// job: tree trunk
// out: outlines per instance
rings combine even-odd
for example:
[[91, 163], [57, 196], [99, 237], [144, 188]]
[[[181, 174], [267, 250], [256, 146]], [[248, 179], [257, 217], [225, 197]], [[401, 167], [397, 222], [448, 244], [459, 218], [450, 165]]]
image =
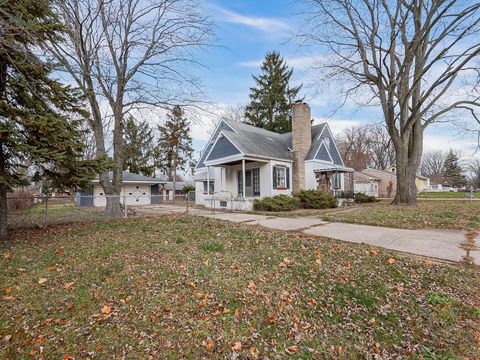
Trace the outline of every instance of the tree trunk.
[[421, 122], [417, 121], [412, 127], [404, 139], [401, 139], [395, 143], [396, 157], [396, 172], [397, 180], [396, 195], [393, 201], [393, 204], [400, 205], [416, 205], [417, 201], [416, 174], [420, 163], [423, 146], [423, 130]]
[[[4, 240], [8, 238], [7, 221], [7, 211], [8, 213], [7, 204], [7, 189], [6, 185], [0, 184], [0, 240]], [[6, 88], [7, 70], [7, 66], [5, 61], [0, 56], [0, 99], [3, 100], [5, 96]], [[0, 136], [0, 171], [1, 177], [6, 177], [6, 162], [2, 139]], [[5, 135], [7, 139], [8, 139], [8, 135]]]
[[0, 185], [0, 240], [4, 240], [8, 239], [8, 232], [7, 228], [8, 224], [7, 221], [8, 219], [7, 214], [8, 216], [7, 210], [8, 212], [7, 205], [7, 190], [5, 186], [4, 185]]

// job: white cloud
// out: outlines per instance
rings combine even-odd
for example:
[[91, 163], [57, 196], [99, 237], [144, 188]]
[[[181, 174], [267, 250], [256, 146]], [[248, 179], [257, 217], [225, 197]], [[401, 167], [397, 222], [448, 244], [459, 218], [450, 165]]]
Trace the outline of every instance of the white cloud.
[[285, 31], [290, 28], [289, 24], [285, 21], [280, 19], [275, 18], [271, 18], [252, 16], [243, 15], [236, 12], [216, 6], [213, 8], [220, 13], [218, 20], [229, 23], [242, 25], [254, 28], [261, 31], [268, 33], [275, 33], [281, 31]]

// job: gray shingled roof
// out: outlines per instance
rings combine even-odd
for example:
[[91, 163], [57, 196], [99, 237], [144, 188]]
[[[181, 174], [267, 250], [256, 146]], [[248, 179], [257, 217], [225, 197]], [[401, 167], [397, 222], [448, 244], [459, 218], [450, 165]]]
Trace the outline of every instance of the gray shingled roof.
[[[244, 123], [228, 120], [224, 120], [236, 132], [225, 131], [225, 133], [242, 152], [248, 155], [279, 159], [292, 160], [288, 149], [292, 147], [292, 133], [281, 134], [259, 128]], [[323, 123], [312, 127], [312, 146], [306, 159], [313, 158], [320, 144], [318, 137], [327, 123]]]
[[[145, 176], [140, 174], [132, 173], [128, 171], [123, 171], [123, 182], [143, 182], [160, 183], [165, 181], [163, 180]], [[112, 170], [109, 173], [109, 177], [111, 178], [113, 174]], [[98, 174], [94, 181], [98, 182], [99, 178]]]

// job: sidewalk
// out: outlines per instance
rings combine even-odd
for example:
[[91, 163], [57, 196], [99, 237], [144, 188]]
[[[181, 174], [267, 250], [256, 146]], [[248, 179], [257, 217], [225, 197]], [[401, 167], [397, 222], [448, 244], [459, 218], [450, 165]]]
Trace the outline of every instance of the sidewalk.
[[[277, 230], [292, 231], [300, 231], [311, 236], [326, 237], [348, 242], [368, 244], [377, 247], [444, 260], [458, 262], [463, 260], [468, 254], [475, 265], [480, 265], [480, 235], [475, 241], [475, 246], [467, 252], [462, 245], [465, 241], [465, 232], [456, 230], [440, 230], [430, 229], [412, 230], [343, 223], [329, 223], [313, 217], [301, 217], [293, 218], [271, 217], [262, 215], [239, 213], [219, 213], [213, 214], [208, 210], [191, 208], [189, 214], [251, 225], [258, 225]], [[185, 207], [169, 205], [152, 207], [153, 213], [185, 213]]]

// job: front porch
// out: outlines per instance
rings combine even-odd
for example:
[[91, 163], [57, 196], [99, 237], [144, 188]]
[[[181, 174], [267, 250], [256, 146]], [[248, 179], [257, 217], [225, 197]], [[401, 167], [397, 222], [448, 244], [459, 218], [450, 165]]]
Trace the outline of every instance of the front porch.
[[213, 186], [208, 187], [204, 186], [204, 191], [199, 202], [206, 207], [229, 210], [251, 210], [253, 207], [253, 201], [258, 198], [280, 194], [291, 194], [290, 186], [291, 180], [290, 162], [244, 156], [231, 159], [222, 159], [207, 162], [207, 167], [205, 183], [211, 184], [210, 175], [214, 173], [214, 177]]
[[336, 165], [327, 165], [313, 170], [315, 175], [316, 183], [316, 189], [327, 192], [340, 197], [353, 197], [354, 191], [354, 169]]

